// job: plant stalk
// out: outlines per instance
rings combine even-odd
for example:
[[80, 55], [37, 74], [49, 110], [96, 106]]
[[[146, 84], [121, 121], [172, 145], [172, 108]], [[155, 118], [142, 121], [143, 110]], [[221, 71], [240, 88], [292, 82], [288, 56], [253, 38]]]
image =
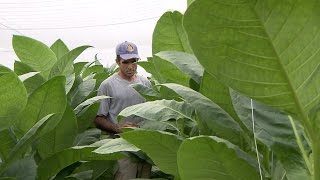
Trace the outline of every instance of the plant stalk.
[[313, 180], [320, 180], [320, 145], [319, 147], [318, 141], [313, 139], [313, 143], [312, 152], [314, 161], [313, 164]]
[[293, 129], [296, 139], [297, 143], [301, 153], [302, 153], [302, 156], [308, 169], [310, 174], [312, 174], [312, 169], [311, 164], [308, 157], [307, 153], [302, 143], [302, 141], [299, 134], [295, 124], [291, 116], [288, 116], [289, 119]]

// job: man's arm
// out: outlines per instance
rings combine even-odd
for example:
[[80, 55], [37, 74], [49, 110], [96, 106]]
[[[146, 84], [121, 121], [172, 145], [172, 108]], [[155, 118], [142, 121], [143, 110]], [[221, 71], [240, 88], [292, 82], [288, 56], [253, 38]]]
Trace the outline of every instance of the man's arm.
[[105, 131], [109, 133], [117, 134], [121, 132], [120, 127], [119, 125], [114, 123], [105, 116], [101, 115], [97, 115], [94, 121], [96, 127], [101, 130]]

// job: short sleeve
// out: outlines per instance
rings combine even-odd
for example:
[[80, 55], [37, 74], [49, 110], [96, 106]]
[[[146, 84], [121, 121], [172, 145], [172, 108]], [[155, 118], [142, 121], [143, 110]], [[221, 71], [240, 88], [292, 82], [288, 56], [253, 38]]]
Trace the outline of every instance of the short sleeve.
[[[107, 99], [103, 99], [100, 101], [100, 105], [98, 110], [97, 115], [102, 115], [107, 116], [109, 112], [110, 104], [110, 100], [108, 97]], [[97, 94], [98, 96], [103, 95], [104, 95], [108, 96], [108, 88], [107, 84], [102, 83], [98, 89]]]

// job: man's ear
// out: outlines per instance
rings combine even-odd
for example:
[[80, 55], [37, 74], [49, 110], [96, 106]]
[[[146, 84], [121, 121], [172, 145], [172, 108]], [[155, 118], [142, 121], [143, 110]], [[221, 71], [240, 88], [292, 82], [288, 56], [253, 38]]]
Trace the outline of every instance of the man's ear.
[[120, 60], [118, 59], [116, 59], [116, 62], [119, 66], [120, 64]]

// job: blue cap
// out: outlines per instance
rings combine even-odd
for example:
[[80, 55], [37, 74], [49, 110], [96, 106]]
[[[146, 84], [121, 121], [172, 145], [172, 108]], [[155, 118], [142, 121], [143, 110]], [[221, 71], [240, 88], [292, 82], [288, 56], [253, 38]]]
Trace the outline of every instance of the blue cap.
[[134, 58], [136, 58], [140, 59], [139, 54], [138, 56], [138, 51], [137, 46], [133, 43], [125, 41], [126, 42], [123, 42], [117, 45], [116, 50], [116, 55], [119, 55], [122, 59], [126, 60]]

